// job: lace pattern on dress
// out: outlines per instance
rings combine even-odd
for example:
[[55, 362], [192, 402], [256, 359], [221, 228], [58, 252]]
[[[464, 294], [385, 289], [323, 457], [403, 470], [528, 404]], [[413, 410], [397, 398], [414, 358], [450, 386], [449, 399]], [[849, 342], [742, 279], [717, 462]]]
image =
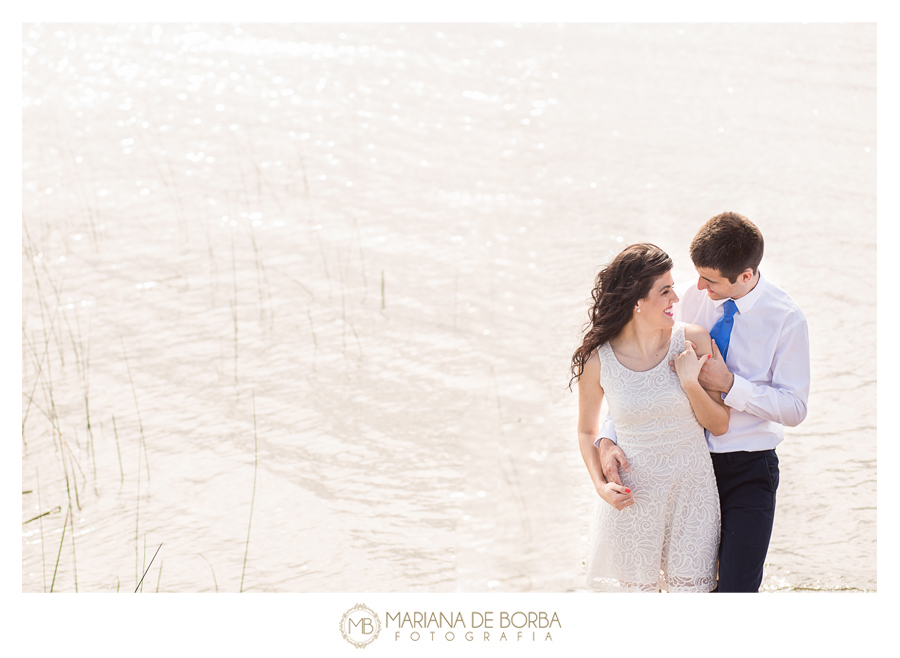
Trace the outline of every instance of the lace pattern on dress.
[[670, 370], [668, 362], [684, 350], [684, 323], [675, 323], [668, 352], [661, 363], [648, 371], [635, 372], [620, 365], [608, 343], [597, 348], [601, 364], [601, 381], [616, 428], [619, 443], [631, 464], [631, 473], [620, 472], [623, 484], [632, 490], [635, 504], [619, 511], [598, 497], [591, 524], [587, 567], [589, 587], [605, 591], [656, 592], [660, 590], [706, 592], [715, 588], [720, 525], [719, 498], [703, 428], [698, 423], [677, 375]]

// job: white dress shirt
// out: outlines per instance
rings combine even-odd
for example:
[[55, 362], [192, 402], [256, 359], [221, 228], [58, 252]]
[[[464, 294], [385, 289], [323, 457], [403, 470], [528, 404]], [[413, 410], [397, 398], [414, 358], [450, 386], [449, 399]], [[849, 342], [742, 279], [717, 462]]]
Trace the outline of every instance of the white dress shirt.
[[[758, 451], [772, 449], [783, 440], [783, 426], [796, 426], [806, 418], [810, 379], [808, 327], [802, 311], [790, 296], [763, 277], [761, 271], [756, 286], [744, 296], [733, 300], [737, 307], [726, 362], [734, 377], [734, 384], [723, 400], [730, 409], [729, 430], [720, 437], [707, 433], [707, 443], [711, 452]], [[695, 281], [675, 288], [680, 300], [675, 306], [675, 319], [696, 324], [709, 331], [724, 312], [723, 305], [726, 300], [711, 300], [705, 290], [699, 290]], [[603, 437], [617, 440], [612, 420], [608, 416], [594, 445]]]

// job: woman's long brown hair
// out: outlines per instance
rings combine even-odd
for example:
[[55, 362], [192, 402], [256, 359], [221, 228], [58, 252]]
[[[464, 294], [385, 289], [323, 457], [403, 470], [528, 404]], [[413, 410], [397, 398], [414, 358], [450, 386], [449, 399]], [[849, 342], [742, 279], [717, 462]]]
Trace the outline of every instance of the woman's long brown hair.
[[647, 297], [655, 280], [672, 269], [673, 264], [669, 256], [657, 246], [649, 243], [641, 243], [628, 246], [614, 258], [612, 262], [598, 273], [592, 293], [593, 304], [588, 313], [589, 319], [585, 326], [585, 333], [582, 344], [575, 352], [572, 358], [571, 369], [572, 376], [568, 388], [582, 375], [586, 361], [597, 348], [617, 336], [631, 319], [638, 300]]

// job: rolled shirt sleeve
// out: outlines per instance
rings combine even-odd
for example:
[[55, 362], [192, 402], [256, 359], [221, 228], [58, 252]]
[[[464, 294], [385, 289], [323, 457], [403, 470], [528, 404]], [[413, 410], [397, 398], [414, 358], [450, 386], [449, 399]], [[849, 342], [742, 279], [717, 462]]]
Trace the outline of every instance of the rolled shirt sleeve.
[[594, 441], [594, 446], [599, 447], [600, 441], [604, 438], [608, 438], [617, 444], [617, 435], [615, 429], [614, 424], [610, 415], [607, 415], [606, 419], [601, 427], [599, 435]]

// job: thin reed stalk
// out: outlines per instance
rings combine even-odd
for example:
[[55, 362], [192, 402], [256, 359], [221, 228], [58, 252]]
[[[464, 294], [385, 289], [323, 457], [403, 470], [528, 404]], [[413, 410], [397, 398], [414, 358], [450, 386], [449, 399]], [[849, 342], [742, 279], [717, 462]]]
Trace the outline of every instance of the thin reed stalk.
[[[44, 382], [43, 371], [44, 361], [47, 356], [49, 347], [49, 337], [45, 334], [44, 354], [39, 358], [34, 346], [23, 327], [23, 334], [35, 360], [37, 367], [37, 371], [31, 393], [26, 396], [28, 401], [23, 417], [22, 424], [23, 444], [28, 445], [25, 441], [25, 428], [30, 408], [33, 404], [40, 409], [40, 408], [34, 401], [34, 395], [38, 384]], [[53, 424], [53, 418], [50, 413], [42, 411]], [[51, 322], [55, 324], [56, 315], [56, 311]], [[49, 359], [48, 361], [48, 373], [49, 371]], [[54, 413], [55, 408], [51, 407]]]
[[74, 514], [69, 515], [69, 521], [72, 532], [71, 533], [73, 564], [73, 571], [75, 592], [78, 593], [77, 572], [77, 562], [76, 558], [75, 537], [74, 518]]
[[76, 505], [79, 510], [81, 509], [74, 469], [73, 469], [71, 485], [68, 474], [68, 467], [66, 461], [66, 452], [68, 451], [69, 457], [73, 458], [70, 450], [61, 433], [58, 435], [60, 442], [60, 457], [62, 461], [66, 483], [67, 494], [70, 508], [72, 503], [71, 496], [72, 491], [74, 488]]
[[358, 335], [352, 322], [350, 322], [349, 325], [354, 336], [356, 340], [360, 354], [360, 359], [364, 358], [363, 357], [363, 352], [360, 340]]
[[358, 244], [362, 274], [364, 286], [364, 294], [362, 302], [364, 305], [368, 289], [367, 279], [365, 262], [361, 239], [361, 235], [356, 217], [353, 215], [353, 222]]
[[[63, 178], [62, 183], [63, 188], [80, 192], [77, 196], [83, 205], [85, 211], [89, 218], [90, 222], [91, 233], [93, 237], [93, 244], [96, 251], [97, 240], [96, 229], [90, 204], [87, 199], [81, 177], [77, 175], [77, 167], [75, 176], [70, 173], [71, 165], [62, 169]], [[71, 163], [75, 160], [71, 150], [66, 147], [66, 142], [62, 136], [59, 122], [52, 122], [56, 135], [56, 145], [61, 151], [61, 162]], [[73, 184], [70, 179], [74, 179], [78, 182], [77, 186]], [[67, 212], [69, 212], [70, 205], [66, 203]]]
[[272, 300], [270, 284], [268, 278], [265, 264], [260, 256], [253, 228], [251, 222], [251, 241], [255, 256], [255, 261], [257, 273], [258, 289], [260, 308], [260, 323], [264, 324], [265, 315], [264, 302], [268, 305], [269, 326], [274, 327], [274, 308], [272, 304]]
[[[267, 180], [263, 178], [261, 168], [257, 163], [250, 151], [250, 147], [245, 151], [235, 133], [231, 133], [234, 141], [239, 163], [247, 160], [254, 167], [257, 180], [257, 195], [258, 203], [262, 206], [263, 200], [262, 189], [263, 183], [268, 188], [273, 199], [278, 206], [280, 211], [283, 215], [287, 214], [287, 210], [278, 195], [275, 189]], [[239, 167], [243, 187], [245, 195], [249, 203], [249, 195], [246, 183], [243, 176], [243, 168]], [[249, 143], [253, 144], [253, 139], [250, 135]]]
[[[63, 283], [61, 278], [59, 286], [55, 284], [47, 267], [46, 259], [41, 259], [41, 266], [45, 273], [55, 297], [57, 310], [62, 305], [61, 296], [63, 289]], [[56, 326], [56, 332], [53, 332], [53, 327], [51, 327], [51, 334], [57, 344], [57, 355], [60, 359], [61, 367], [65, 367], [65, 352], [63, 348], [63, 341], [60, 336], [62, 330], [60, 326]]]
[[260, 325], [263, 325], [265, 321], [265, 312], [264, 303], [266, 295], [265, 294], [262, 281], [262, 266], [257, 245], [255, 238], [255, 233], [251, 220], [250, 227], [251, 244], [254, 251], [256, 271], [257, 277], [260, 318]]
[[138, 451], [139, 459], [137, 471], [138, 478], [137, 481], [136, 507], [135, 534], [135, 575], [136, 581], [140, 571], [138, 564], [140, 555], [139, 548], [139, 522], [140, 500], [141, 468], [141, 451], [139, 446]]
[[271, 265], [268, 268], [280, 274], [298, 286], [309, 296], [311, 300], [315, 301], [315, 294], [304, 284], [300, 281], [294, 278], [280, 269]]
[[317, 351], [317, 340], [312, 317], [311, 312], [309, 308], [307, 308], [307, 312], [313, 341], [314, 347]]
[[177, 193], [176, 177], [168, 154], [165, 154], [165, 161], [171, 182], [171, 188], [169, 182], [164, 178], [162, 178], [164, 184], [169, 192], [171, 197], [175, 200], [175, 204], [179, 212], [178, 219], [180, 227], [184, 235], [186, 240], [189, 236], [185, 210], [181, 198]]
[[66, 528], [68, 524], [69, 515], [71, 514], [71, 502], [67, 510], [67, 514], [64, 522], [60, 544], [53, 576], [51, 583], [50, 592], [52, 593], [54, 588], [62, 549], [65, 537]]
[[52, 385], [48, 382], [42, 382], [42, 389], [44, 392], [46, 398], [49, 399], [50, 405], [50, 409], [47, 416], [51, 424], [52, 435], [54, 442], [54, 446], [61, 450], [58, 440], [61, 438], [61, 431], [58, 424], [59, 419], [56, 410], [52, 390]]
[[218, 282], [218, 270], [215, 258], [210, 231], [206, 223], [203, 223], [204, 232], [206, 237], [210, 266], [210, 273], [214, 282]]
[[346, 306], [346, 288], [343, 271], [341, 264], [340, 252], [337, 253], [338, 267], [338, 271], [341, 287], [341, 300], [342, 322], [342, 355], [346, 358], [347, 354], [346, 329], [347, 329]]
[[[530, 540], [532, 536], [530, 517], [522, 491], [521, 482], [515, 462], [511, 456], [511, 452], [507, 450], [506, 459], [499, 462], [499, 469], [509, 489], [516, 506], [526, 537]], [[505, 440], [503, 411], [499, 395], [499, 388], [493, 367], [489, 365], [490, 381], [486, 398], [490, 395], [491, 383], [493, 386], [495, 399], [497, 407], [498, 421], [500, 428], [500, 436]], [[507, 472], [507, 464], [510, 472]]]
[[139, 423], [140, 439], [139, 452], [141, 447], [143, 447], [145, 460], [145, 466], [147, 471], [148, 483], [150, 479], [149, 460], [147, 453], [145, 437], [140, 413], [138, 401], [132, 375], [127, 357], [127, 353], [125, 348], [124, 339], [122, 340], [123, 353], [135, 403], [136, 410]]
[[237, 307], [238, 301], [237, 293], [236, 272], [236, 262], [234, 240], [234, 232], [232, 228], [231, 235], [232, 267], [233, 279], [233, 297], [231, 306], [232, 312], [234, 331], [234, 370], [235, 386], [238, 385], [238, 332]]
[[[66, 448], [74, 466], [78, 469], [79, 472], [82, 476], [83, 482], [86, 483], [87, 479], [84, 469], [81, 467], [80, 462], [76, 454], [74, 454], [70, 446], [66, 442]], [[77, 431], [73, 426], [72, 431], [73, 435], [76, 435], [76, 446], [80, 449], [80, 444], [77, 439]], [[74, 469], [73, 474], [74, 476]]]
[[[99, 199], [97, 195], [97, 186], [95, 172], [93, 164], [93, 159], [89, 156], [84, 159], [88, 166], [89, 172], [89, 179], [93, 196], [93, 209], [98, 222], [101, 218], [99, 207], [100, 206]], [[95, 251], [98, 246], [96, 243], [96, 236], [95, 239]]]
[[[27, 228], [23, 221], [23, 228], [30, 247], [27, 251], [32, 269], [38, 294], [39, 307], [41, 312], [42, 326], [45, 342], [44, 354], [38, 362], [38, 370], [35, 387], [39, 381], [46, 381], [46, 389], [50, 403], [50, 416], [51, 424], [57, 432], [59, 431], [55, 421], [57, 415], [52, 393], [52, 377], [50, 359], [46, 361], [47, 376], [42, 378], [44, 358], [48, 356], [50, 338], [56, 338], [61, 360], [63, 359], [61, 343], [53, 330], [56, 323], [56, 318], [59, 311], [59, 297], [61, 289], [57, 289], [50, 279], [51, 286], [56, 294], [57, 302], [48, 332], [46, 317], [51, 315], [42, 291], [35, 261], [35, 247]], [[23, 444], [27, 445], [24, 432], [28, 411], [33, 401], [34, 391], [33, 388], [23, 420]], [[46, 269], [46, 264], [42, 262], [43, 267], [49, 278], [49, 273]], [[36, 354], [32, 345], [32, 351]]]
[[[161, 543], [154, 554], [153, 558], [151, 558], [150, 564], [148, 564], [136, 588], [134, 593], [137, 593], [141, 587], [145, 577], [151, 566], [163, 543]], [[146, 541], [146, 535], [145, 537], [145, 543]], [[158, 585], [157, 590], [158, 592]]]
[[43, 513], [41, 513], [42, 507], [40, 490], [39, 471], [38, 467], [36, 466], [37, 491], [39, 503], [39, 514], [41, 542], [42, 562], [42, 570], [43, 590], [45, 593], [47, 589], [46, 584], [45, 550], [45, 543], [43, 529]]
[[[74, 177], [77, 181], [77, 186], [71, 186], [78, 191], [85, 211], [89, 219], [91, 233], [93, 240], [92, 245], [96, 253], [98, 245], [98, 240], [93, 208], [88, 198], [82, 178], [77, 172]], [[68, 157], [65, 157], [65, 161], [74, 162], [74, 158], [71, 152], [63, 146], [64, 151]], [[59, 124], [56, 124], [58, 143], [61, 146], [65, 144], [59, 131]], [[78, 168], [76, 167], [76, 173]]]
[[72, 334], [71, 327], [66, 316], [66, 322], [73, 345], [73, 349], [76, 353], [76, 363], [79, 364], [79, 370], [82, 380], [86, 419], [86, 427], [88, 435], [88, 444], [92, 459], [94, 478], [94, 486], [95, 494], [99, 495], [97, 487], [96, 466], [96, 462], [94, 450], [94, 439], [90, 419], [89, 392], [89, 361], [90, 339], [90, 321], [88, 331], [88, 348], [86, 352], [80, 327], [80, 321], [76, 310], [75, 316], [76, 326], [78, 334], [78, 346], [75, 345], [75, 338]]
[[320, 232], [316, 230], [310, 191], [305, 164], [302, 153], [300, 151], [299, 158], [304, 186], [304, 193], [307, 203], [308, 215], [310, 227], [316, 234], [325, 273], [327, 279], [329, 284], [329, 300], [331, 296], [331, 279], [323, 243]]
[[254, 431], [254, 471], [253, 490], [251, 500], [251, 504], [250, 517], [248, 523], [248, 530], [243, 563], [240, 590], [238, 591], [243, 592], [243, 585], [248, 553], [249, 549], [250, 533], [252, 522], [252, 517], [255, 500], [255, 493], [257, 478], [258, 454], [258, 446], [257, 429], [255, 405], [255, 391], [252, 391]]
[[454, 331], [458, 330], [457, 329], [457, 313], [458, 291], [459, 274], [458, 269], [455, 274], [454, 281], [453, 311], [453, 323]]
[[118, 459], [120, 467], [120, 485], [124, 484], [124, 472], [119, 441], [118, 437], [116, 424], [114, 414], [112, 416], [112, 420], [114, 431], [115, 440], [117, 449]]
[[22, 525], [24, 525], [34, 521], [35, 520], [39, 520], [46, 516], [47, 516], [56, 512], [61, 511], [61, 507], [59, 506], [45, 512], [39, 514], [23, 522]]
[[89, 447], [91, 455], [93, 472], [94, 482], [94, 487], [95, 495], [99, 495], [97, 483], [98, 482], [97, 477], [96, 461], [95, 446], [93, 434], [91, 434], [89, 440]]
[[218, 593], [218, 588], [217, 581], [215, 575], [214, 569], [210, 561], [201, 553], [199, 553], [200, 557], [204, 559], [209, 565], [213, 576], [216, 593]]

